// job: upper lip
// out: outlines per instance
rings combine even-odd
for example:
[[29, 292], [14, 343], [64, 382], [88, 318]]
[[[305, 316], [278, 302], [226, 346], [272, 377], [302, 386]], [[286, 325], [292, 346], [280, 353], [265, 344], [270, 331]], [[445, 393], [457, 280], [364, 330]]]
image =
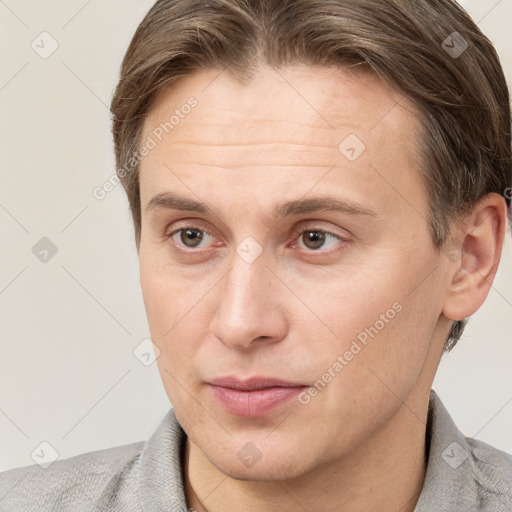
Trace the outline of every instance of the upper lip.
[[241, 379], [233, 376], [228, 376], [212, 379], [209, 383], [213, 385], [244, 391], [262, 389], [274, 387], [303, 387], [305, 384], [287, 381], [281, 379], [270, 377], [264, 377], [256, 376], [245, 379]]

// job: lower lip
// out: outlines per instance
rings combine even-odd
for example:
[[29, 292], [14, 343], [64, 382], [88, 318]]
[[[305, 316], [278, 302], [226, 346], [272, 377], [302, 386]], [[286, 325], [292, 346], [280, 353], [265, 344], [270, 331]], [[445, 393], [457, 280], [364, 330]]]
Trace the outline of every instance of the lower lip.
[[297, 396], [307, 386], [295, 387], [275, 387], [249, 391], [241, 391], [225, 387], [209, 385], [209, 386], [218, 402], [230, 413], [235, 415], [247, 417], [256, 417], [264, 415], [270, 412], [279, 406]]

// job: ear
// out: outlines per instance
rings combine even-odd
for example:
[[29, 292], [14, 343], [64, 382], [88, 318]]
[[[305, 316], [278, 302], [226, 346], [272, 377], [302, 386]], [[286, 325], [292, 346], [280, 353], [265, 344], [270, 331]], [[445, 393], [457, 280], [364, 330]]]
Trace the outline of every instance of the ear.
[[507, 229], [507, 206], [505, 200], [500, 194], [490, 193], [479, 200], [465, 219], [463, 228], [459, 228], [455, 237], [446, 242], [443, 251], [450, 261], [450, 266], [448, 274], [448, 288], [446, 293], [443, 314], [447, 318], [455, 321], [464, 319], [472, 315], [481, 307], [487, 296], [497, 271], [503, 247], [504, 239]]

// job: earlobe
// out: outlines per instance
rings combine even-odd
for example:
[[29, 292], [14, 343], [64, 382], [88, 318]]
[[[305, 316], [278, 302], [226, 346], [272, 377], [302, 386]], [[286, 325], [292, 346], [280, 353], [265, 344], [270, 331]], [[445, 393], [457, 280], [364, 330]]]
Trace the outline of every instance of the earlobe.
[[458, 259], [451, 258], [447, 277], [448, 283], [443, 310], [443, 315], [449, 319], [456, 321], [469, 317], [479, 309], [487, 297], [499, 264], [506, 232], [507, 216], [507, 210], [506, 203], [503, 197], [495, 193], [491, 193], [479, 200], [468, 215], [464, 222], [464, 227], [459, 229], [457, 239], [462, 240]]

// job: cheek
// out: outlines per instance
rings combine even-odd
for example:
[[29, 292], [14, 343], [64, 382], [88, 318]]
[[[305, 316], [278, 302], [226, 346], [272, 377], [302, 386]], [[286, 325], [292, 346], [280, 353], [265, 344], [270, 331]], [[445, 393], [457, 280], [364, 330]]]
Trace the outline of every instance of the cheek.
[[201, 317], [201, 304], [195, 292], [190, 292], [194, 285], [190, 283], [182, 285], [179, 276], [172, 273], [167, 269], [146, 271], [141, 268], [141, 285], [152, 341], [160, 350], [160, 354], [156, 361], [165, 391], [172, 405], [178, 410], [189, 410], [194, 405], [190, 401], [190, 397], [197, 395], [195, 372], [195, 362], [204, 336], [197, 320]]
[[[316, 323], [328, 334], [325, 338], [314, 337], [305, 333], [304, 340], [309, 343], [319, 376], [328, 381], [330, 375], [342, 375], [333, 386], [335, 393], [357, 396], [363, 390], [375, 392], [380, 387], [384, 393], [390, 393], [386, 386], [396, 391], [399, 395], [406, 394], [415, 383], [421, 371], [427, 354], [438, 317], [437, 307], [432, 298], [438, 295], [428, 277], [413, 293], [414, 286], [428, 275], [429, 266], [416, 264], [416, 268], [397, 259], [393, 265], [385, 265], [363, 266], [359, 269], [354, 268], [343, 277], [324, 281], [320, 288], [322, 293], [314, 292], [309, 288], [299, 289], [298, 293], [329, 329], [325, 329], [320, 322]], [[402, 271], [406, 267], [408, 275]]]
[[186, 316], [187, 312], [199, 299], [196, 295], [200, 295], [201, 282], [183, 279], [178, 267], [160, 262], [156, 256], [150, 257], [144, 254], [140, 260], [140, 283], [146, 310], [149, 322], [159, 336], [164, 335], [181, 318]]
[[[337, 338], [321, 351], [319, 347], [312, 347], [310, 356], [315, 362], [318, 380], [314, 383], [318, 394], [311, 398], [311, 411], [318, 415], [318, 422], [325, 426], [325, 418], [329, 418], [333, 429], [325, 435], [335, 440], [340, 427], [345, 427], [348, 438], [361, 439], [368, 435], [391, 417], [408, 397], [420, 379], [429, 348], [434, 325], [424, 322], [429, 313], [419, 302], [411, 297], [406, 299], [393, 293], [377, 294], [365, 295], [365, 301], [348, 299], [344, 302], [346, 314], [340, 313], [334, 330], [338, 333]], [[314, 413], [308, 413], [310, 419]]]
[[191, 351], [194, 341], [184, 334], [183, 329], [190, 329], [190, 317], [194, 312], [194, 304], [189, 302], [192, 284], [181, 285], [182, 281], [179, 276], [168, 267], [157, 266], [146, 260], [141, 260], [140, 269], [140, 281], [146, 313], [153, 343], [157, 345], [161, 352], [161, 357], [157, 359], [159, 366], [163, 363], [170, 372], [170, 365], [172, 361], [181, 359], [187, 349]]

